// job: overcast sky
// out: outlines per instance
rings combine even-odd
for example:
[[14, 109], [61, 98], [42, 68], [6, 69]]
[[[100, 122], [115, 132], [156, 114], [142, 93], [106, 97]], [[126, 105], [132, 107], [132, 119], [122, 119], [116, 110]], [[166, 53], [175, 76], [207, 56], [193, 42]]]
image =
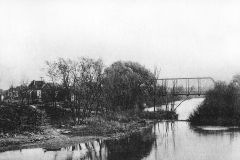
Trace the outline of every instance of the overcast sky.
[[53, 61], [60, 57], [73, 59], [82, 56], [87, 56], [91, 58], [102, 58], [106, 66], [118, 60], [129, 61], [129, 60], [138, 62], [152, 71], [156, 64], [161, 70], [160, 78], [173, 77], [193, 77], [210, 76], [217, 80], [229, 81], [233, 75], [240, 72], [240, 1], [222, 0], [75, 0], [15, 0], [0, 0], [0, 88], [7, 89], [11, 84], [18, 85], [20, 80], [24, 79], [33, 80], [39, 80], [41, 76], [45, 78], [45, 73], [41, 70], [45, 65], [45, 60]]

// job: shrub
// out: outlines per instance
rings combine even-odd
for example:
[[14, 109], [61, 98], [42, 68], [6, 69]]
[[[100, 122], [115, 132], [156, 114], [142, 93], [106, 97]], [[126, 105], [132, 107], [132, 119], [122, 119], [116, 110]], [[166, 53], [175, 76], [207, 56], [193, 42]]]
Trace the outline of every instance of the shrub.
[[46, 113], [46, 117], [47, 116], [50, 118], [51, 122], [56, 123], [61, 123], [59, 124], [63, 123], [70, 122], [72, 117], [71, 114], [71, 110], [68, 108], [64, 108], [61, 106], [55, 106], [48, 104], [50, 105], [46, 105], [45, 104], [44, 109]]
[[97, 132], [106, 133], [117, 133], [125, 131], [128, 129], [128, 125], [124, 123], [121, 123], [117, 121], [111, 120], [106, 119], [106, 117], [98, 116], [91, 116], [93, 117], [89, 117], [85, 119], [85, 123], [86, 123], [90, 126], [91, 126], [93, 130], [97, 130]]
[[132, 121], [139, 120], [139, 113], [142, 111], [138, 111], [133, 109], [131, 110], [126, 111], [112, 112], [112, 113], [105, 116], [105, 118], [109, 121], [117, 121], [123, 123], [127, 123]]
[[215, 124], [219, 125], [228, 124], [236, 124], [240, 119], [239, 120], [239, 115], [240, 115], [238, 111], [240, 104], [237, 103], [237, 95], [238, 89], [231, 83], [227, 85], [227, 84], [223, 82], [219, 82], [215, 85], [214, 89], [208, 91], [205, 99], [202, 104], [198, 106], [198, 107], [189, 117], [190, 122], [193, 124], [203, 124], [210, 125]]
[[5, 105], [0, 108], [0, 129], [4, 132], [15, 131], [15, 132], [27, 130], [36, 130], [41, 123], [41, 113], [34, 108], [30, 106], [26, 106], [10, 105]]

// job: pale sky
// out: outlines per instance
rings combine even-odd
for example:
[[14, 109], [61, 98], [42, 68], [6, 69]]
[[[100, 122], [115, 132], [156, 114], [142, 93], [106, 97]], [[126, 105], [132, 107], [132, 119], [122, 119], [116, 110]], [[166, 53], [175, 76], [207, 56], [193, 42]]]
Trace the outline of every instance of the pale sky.
[[152, 71], [156, 64], [161, 70], [160, 78], [183, 77], [196, 77], [209, 76], [217, 80], [229, 81], [234, 74], [240, 73], [240, 1], [226, 0], [74, 0], [0, 0], [0, 88], [6, 89], [13, 83], [16, 87], [22, 79], [34, 80], [39, 80], [41, 76], [45, 78], [45, 73], [41, 70], [45, 65], [45, 60], [53, 61], [60, 57], [73, 59], [77, 57], [86, 56], [97, 59], [102, 58], [106, 66], [118, 60], [127, 61], [134, 61], [138, 62]]

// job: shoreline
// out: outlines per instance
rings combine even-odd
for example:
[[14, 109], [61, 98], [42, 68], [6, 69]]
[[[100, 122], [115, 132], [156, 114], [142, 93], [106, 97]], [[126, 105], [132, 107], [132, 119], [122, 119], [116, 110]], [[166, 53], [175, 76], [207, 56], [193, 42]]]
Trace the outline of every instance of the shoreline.
[[100, 139], [105, 140], [109, 139], [113, 139], [127, 137], [135, 133], [140, 132], [145, 129], [153, 126], [153, 125], [161, 120], [146, 120], [142, 122], [136, 121], [132, 122], [128, 125], [127, 129], [121, 132], [112, 132], [106, 133], [101, 131], [94, 133], [88, 132], [93, 126], [84, 125], [72, 126], [66, 126], [62, 128], [57, 128], [50, 126], [43, 126], [44, 134], [34, 134], [28, 133], [28, 135], [14, 135], [2, 137], [0, 139], [0, 152], [11, 151], [16, 150], [36, 148], [42, 148], [48, 150], [56, 150], [79, 143], [83, 143]]
[[[0, 137], [0, 152], [12, 151], [16, 150], [27, 149], [40, 148], [44, 149], [48, 151], [60, 150], [61, 148], [66, 147], [80, 143], [84, 143], [94, 141], [99, 139], [103, 140], [114, 139], [118, 139], [130, 136], [132, 134], [140, 132], [148, 128], [152, 127], [155, 123], [166, 121], [171, 121], [169, 120], [160, 119], [156, 120], [143, 120], [131, 122], [126, 124], [128, 126], [126, 130], [119, 132], [113, 132], [109, 131], [105, 132], [100, 131], [95, 133], [89, 131], [96, 126], [85, 125], [69, 126], [65, 126], [60, 128], [56, 128], [51, 126], [43, 126], [44, 134], [37, 134], [19, 135], [4, 137]], [[188, 120], [173, 120], [176, 122], [187, 122], [192, 123]], [[200, 125], [203, 126], [205, 125]]]

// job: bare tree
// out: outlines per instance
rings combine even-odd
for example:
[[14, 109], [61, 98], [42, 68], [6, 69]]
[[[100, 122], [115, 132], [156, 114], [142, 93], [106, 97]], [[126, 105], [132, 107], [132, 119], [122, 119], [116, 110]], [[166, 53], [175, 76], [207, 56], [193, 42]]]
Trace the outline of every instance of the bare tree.
[[56, 62], [47, 62], [48, 67], [47, 74], [53, 81], [58, 81], [62, 87], [63, 92], [64, 90], [65, 99], [67, 102], [69, 108], [71, 108], [72, 113], [72, 117], [75, 123], [78, 123], [91, 113], [93, 106], [98, 104], [98, 100], [101, 95], [101, 91], [103, 75], [103, 63], [101, 59], [96, 61], [92, 59], [88, 58], [80, 58], [77, 60], [66, 60], [61, 58]]
[[[96, 108], [99, 103], [99, 100], [101, 96], [102, 92], [103, 69], [103, 64], [102, 60], [100, 60], [94, 61], [93, 59], [85, 58], [81, 58], [78, 62], [78, 73], [79, 77], [77, 77], [75, 85], [75, 89], [78, 106], [76, 109], [78, 121], [79, 124], [80, 120], [80, 117], [84, 118], [90, 114], [93, 109], [93, 105]], [[80, 109], [79, 107], [83, 108], [82, 109], [82, 113], [80, 113]]]

